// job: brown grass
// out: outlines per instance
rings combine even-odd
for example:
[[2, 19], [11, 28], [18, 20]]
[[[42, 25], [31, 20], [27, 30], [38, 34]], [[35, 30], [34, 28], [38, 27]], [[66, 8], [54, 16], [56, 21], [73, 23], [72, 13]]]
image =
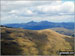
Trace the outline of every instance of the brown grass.
[[2, 49], [1, 47], [2, 50], [1, 51], [3, 55], [15, 55], [16, 53], [16, 55], [20, 54], [27, 55], [45, 55], [58, 54], [59, 51], [73, 50], [73, 41], [72, 37], [60, 34], [52, 30], [47, 29], [43, 30], [37, 30], [39, 31], [35, 30], [27, 30], [21, 29], [7, 28], [1, 28], [1, 40], [2, 46], [1, 44]]

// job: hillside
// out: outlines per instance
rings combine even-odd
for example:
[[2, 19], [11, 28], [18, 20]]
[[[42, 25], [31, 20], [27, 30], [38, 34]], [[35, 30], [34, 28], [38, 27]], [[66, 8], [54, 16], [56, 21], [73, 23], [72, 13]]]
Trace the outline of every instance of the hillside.
[[5, 26], [10, 27], [16, 28], [20, 28], [32, 30], [39, 30], [51, 28], [56, 28], [56, 27], [60, 28], [64, 28], [72, 30], [74, 29], [74, 23], [72, 22], [65, 22], [57, 23], [53, 22], [43, 21], [38, 22], [30, 21], [32, 22], [24, 23], [15, 23], [9, 24], [5, 24]]
[[74, 34], [73, 30], [71, 30], [64, 28], [50, 28], [50, 29], [55, 31], [61, 34], [68, 35], [68, 36], [72, 36]]
[[56, 54], [57, 55], [59, 51], [66, 51], [71, 50], [72, 52], [73, 48], [73, 38], [69, 36], [63, 35], [60, 34], [54, 31], [49, 29], [41, 30], [26, 30], [18, 28], [19, 29], [15, 28], [11, 28], [1, 27], [1, 54], [4, 55], [22, 55], [20, 54], [25, 55], [49, 55]]

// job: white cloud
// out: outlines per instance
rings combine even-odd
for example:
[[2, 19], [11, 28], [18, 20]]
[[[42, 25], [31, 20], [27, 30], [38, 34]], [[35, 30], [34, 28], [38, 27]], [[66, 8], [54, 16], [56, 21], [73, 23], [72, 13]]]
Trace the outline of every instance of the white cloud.
[[63, 12], [70, 13], [74, 13], [74, 2], [64, 2], [61, 7]]
[[45, 5], [43, 6], [38, 6], [37, 8], [40, 12], [49, 13], [55, 13], [60, 11], [60, 6], [59, 5], [53, 6], [55, 5]]
[[34, 13], [30, 10], [25, 11], [29, 14], [33, 14]]
[[30, 10], [28, 9], [24, 9], [22, 10], [12, 10], [8, 12], [11, 14], [18, 14], [16, 15], [20, 14], [19, 15], [21, 14], [30, 15], [34, 13]]
[[19, 12], [16, 10], [11, 10], [9, 13], [15, 14]]
[[72, 2], [67, 2], [61, 3], [60, 1], [57, 5], [57, 2], [56, 5], [52, 4], [51, 6], [51, 4], [39, 6], [37, 6], [37, 10], [41, 12], [48, 13], [56, 13], [54, 14], [58, 13], [61, 14], [63, 14], [61, 13], [66, 14], [64, 13], [69, 14], [67, 13], [72, 14], [74, 13], [74, 3]]
[[74, 16], [74, 2], [71, 2], [67, 1], [69, 2], [55, 1], [1, 1], [1, 19], [2, 23], [6, 23], [21, 22], [27, 22], [31, 20], [38, 21], [45, 20], [57, 22], [62, 22], [60, 21], [67, 22], [65, 21], [66, 19], [69, 23], [70, 21], [73, 22]]

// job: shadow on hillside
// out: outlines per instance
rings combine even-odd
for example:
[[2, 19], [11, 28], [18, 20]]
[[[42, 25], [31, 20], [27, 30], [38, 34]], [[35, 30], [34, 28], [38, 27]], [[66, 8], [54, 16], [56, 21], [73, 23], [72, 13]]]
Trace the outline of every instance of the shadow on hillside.
[[23, 52], [22, 51], [19, 46], [15, 45], [18, 43], [14, 42], [10, 42], [2, 41], [1, 44], [1, 55], [19, 55]]
[[12, 38], [8, 35], [10, 34], [8, 34], [4, 32], [5, 33], [1, 33], [1, 38], [2, 36], [1, 41], [1, 55], [20, 55], [22, 52], [22, 50], [19, 46], [17, 42], [13, 41], [15, 39], [13, 38]]
[[74, 38], [67, 38], [66, 36], [65, 40], [69, 42], [72, 47], [73, 51], [74, 49]]

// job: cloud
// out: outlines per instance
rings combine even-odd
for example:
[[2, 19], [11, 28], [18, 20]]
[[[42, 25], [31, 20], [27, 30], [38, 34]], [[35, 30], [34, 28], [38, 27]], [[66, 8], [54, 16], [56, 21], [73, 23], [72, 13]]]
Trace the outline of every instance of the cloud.
[[24, 23], [32, 20], [36, 21], [40, 21], [45, 20], [55, 22], [74, 22], [74, 14], [75, 16], [74, 11], [74, 2], [69, 1], [71, 2], [67, 1], [69, 2], [65, 1], [67, 2], [57, 1], [1, 1], [1, 18], [2, 24], [9, 23], [19, 23], [17, 22], [21, 23], [19, 22], [24, 22]]
[[20, 10], [12, 10], [7, 13], [13, 14], [17, 15], [15, 14], [19, 15], [23, 14], [24, 15], [30, 15], [34, 13], [30, 10], [28, 9], [24, 9]]
[[49, 14], [47, 13], [52, 14], [74, 14], [74, 3], [72, 2], [67, 2], [61, 3], [60, 1], [57, 5], [57, 2], [56, 5], [52, 4], [51, 6], [51, 4], [45, 5], [37, 6], [37, 10], [41, 12], [45, 13]]
[[[55, 3], [53, 2], [50, 4], [41, 5], [29, 7], [23, 7], [22, 9], [12, 10], [9, 12], [12, 13], [10, 12], [14, 13], [12, 12], [19, 14], [30, 15], [35, 14], [33, 16], [37, 14], [38, 17], [39, 15], [40, 14], [50, 14], [48, 15], [53, 14], [54, 15], [61, 14], [59, 15], [63, 14], [67, 15], [65, 14], [74, 14], [74, 3], [72, 2], [65, 2], [63, 3], [59, 1], [58, 2], [56, 1]], [[17, 3], [18, 3], [18, 2], [17, 1]], [[23, 1], [23, 3], [24, 3], [24, 2]], [[20, 2], [20, 4], [21, 4], [21, 3]]]
[[63, 6], [61, 7], [63, 12], [70, 13], [74, 13], [74, 2], [65, 2], [61, 5]]

